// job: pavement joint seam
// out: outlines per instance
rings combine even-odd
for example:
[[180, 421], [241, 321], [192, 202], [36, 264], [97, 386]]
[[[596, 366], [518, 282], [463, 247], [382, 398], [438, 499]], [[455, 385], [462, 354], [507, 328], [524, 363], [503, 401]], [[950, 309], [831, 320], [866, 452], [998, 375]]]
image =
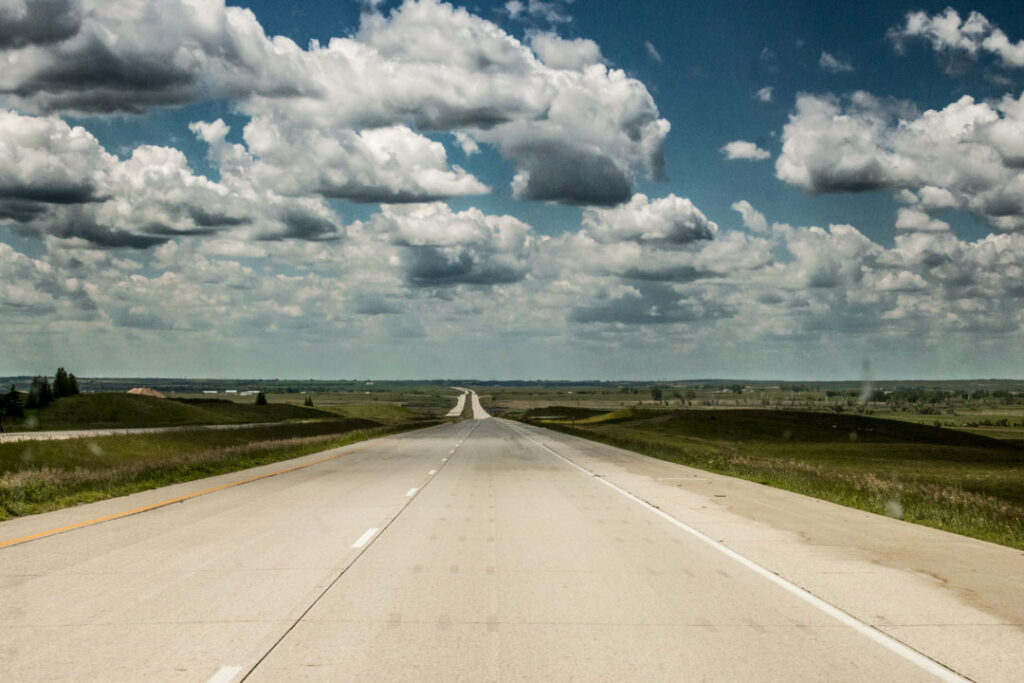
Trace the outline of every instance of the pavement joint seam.
[[[401, 515], [419, 496], [436, 477], [431, 475], [420, 487], [416, 495], [409, 497], [389, 521], [380, 528], [366, 544], [359, 548], [357, 553], [349, 563], [340, 569], [337, 574], [288, 627], [284, 632], [251, 667], [247, 668], [238, 683], [244, 683], [310, 612], [316, 605], [338, 582], [347, 572], [384, 534]], [[473, 434], [479, 426], [480, 422], [476, 422], [461, 440], [455, 450]], [[438, 466], [438, 471], [446, 465], [446, 461]]]

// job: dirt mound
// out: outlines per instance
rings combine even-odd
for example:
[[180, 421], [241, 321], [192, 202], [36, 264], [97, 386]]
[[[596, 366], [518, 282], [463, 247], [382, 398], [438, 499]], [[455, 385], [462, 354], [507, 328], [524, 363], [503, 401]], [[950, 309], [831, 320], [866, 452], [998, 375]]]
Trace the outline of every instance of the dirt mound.
[[164, 394], [154, 389], [141, 387], [137, 387], [131, 389], [126, 392], [127, 394], [148, 396], [155, 398], [167, 398]]

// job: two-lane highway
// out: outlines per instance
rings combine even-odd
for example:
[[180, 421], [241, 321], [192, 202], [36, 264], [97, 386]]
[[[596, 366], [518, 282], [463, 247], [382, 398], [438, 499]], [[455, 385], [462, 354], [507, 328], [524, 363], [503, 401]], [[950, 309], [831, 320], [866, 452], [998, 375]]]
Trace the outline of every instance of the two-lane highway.
[[[147, 512], [0, 549], [0, 655], [4, 680], [180, 680], [184, 681], [381, 680], [960, 680], [940, 663], [942, 650], [920, 653], [763, 568], [662, 510], [630, 494], [611, 471], [595, 476], [592, 463], [644, 458], [495, 419], [474, 419], [349, 447], [341, 457]], [[0, 524], [0, 541], [181, 492], [180, 487]], [[1019, 644], [1019, 634], [997, 630], [976, 648]], [[658, 476], [642, 480], [671, 498], [679, 490]], [[1020, 663], [1006, 658], [987, 678], [994, 680]], [[667, 463], [656, 463], [683, 477], [694, 471]]]

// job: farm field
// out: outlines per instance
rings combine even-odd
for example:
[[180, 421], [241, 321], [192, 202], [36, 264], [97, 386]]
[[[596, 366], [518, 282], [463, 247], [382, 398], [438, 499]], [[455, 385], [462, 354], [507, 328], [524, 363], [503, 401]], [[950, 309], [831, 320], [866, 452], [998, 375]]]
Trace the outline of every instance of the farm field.
[[443, 416], [454, 404], [460, 392], [445, 386], [410, 385], [387, 388], [369, 387], [361, 391], [318, 391], [315, 387], [303, 393], [279, 393], [271, 392], [267, 393], [268, 403], [301, 406], [307, 397], [311, 399], [316, 409], [338, 415], [396, 422], [424, 416]]

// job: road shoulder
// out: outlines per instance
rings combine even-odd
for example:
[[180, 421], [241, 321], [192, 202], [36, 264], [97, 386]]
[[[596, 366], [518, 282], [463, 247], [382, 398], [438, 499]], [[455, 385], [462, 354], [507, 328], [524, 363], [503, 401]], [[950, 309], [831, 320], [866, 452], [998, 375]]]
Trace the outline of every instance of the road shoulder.
[[568, 435], [519, 424], [514, 425], [577, 464], [699, 530], [756, 563], [951, 668], [975, 680], [1015, 680], [1024, 675], [1024, 552], [1009, 548], [849, 508], [810, 497], [679, 465]]

